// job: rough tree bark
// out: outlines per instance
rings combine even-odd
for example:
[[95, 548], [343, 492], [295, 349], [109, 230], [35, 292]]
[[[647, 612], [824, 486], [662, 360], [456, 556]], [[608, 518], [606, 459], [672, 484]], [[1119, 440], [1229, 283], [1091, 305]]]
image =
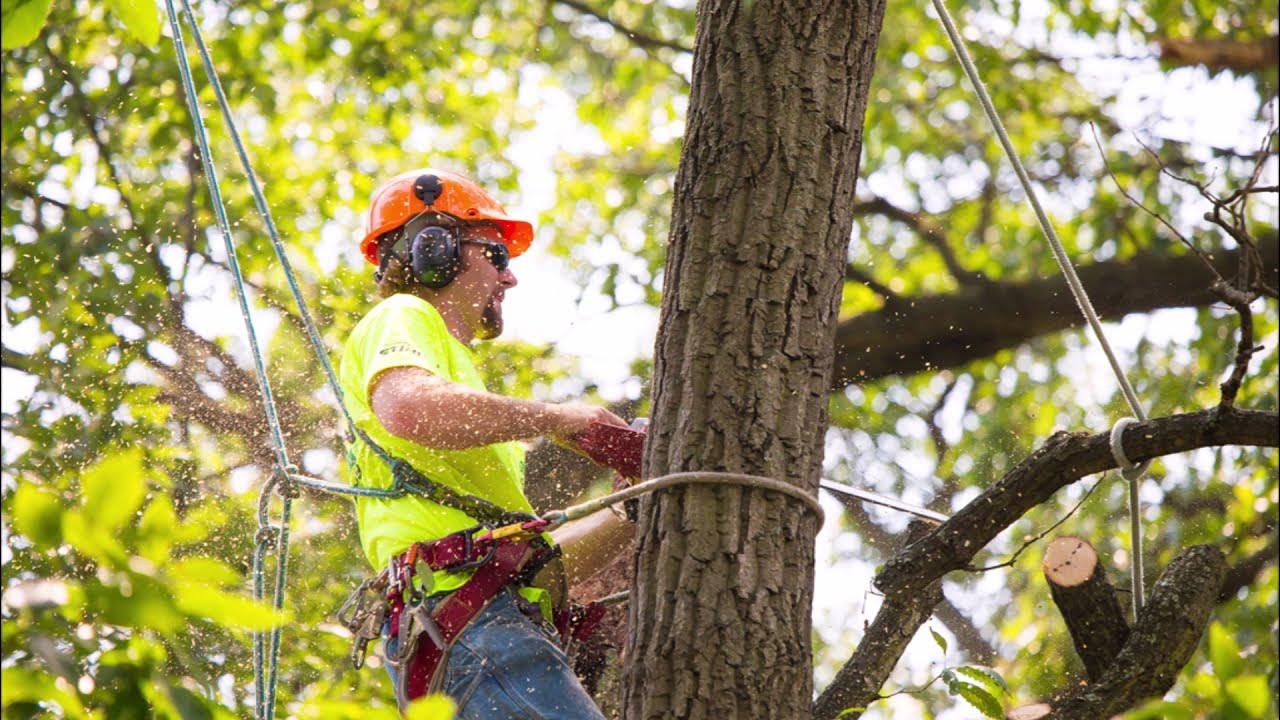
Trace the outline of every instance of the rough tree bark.
[[[645, 457], [647, 477], [688, 470], [737, 471], [785, 480], [816, 494], [827, 414], [834, 334], [849, 235], [866, 100], [884, 5], [883, 0], [831, 4], [782, 0], [742, 3], [713, 0], [699, 4], [691, 91], [683, 154], [677, 179], [654, 378], [653, 422]], [[812, 687], [810, 635], [816, 520], [803, 505], [778, 493], [695, 485], [653, 496], [642, 503], [623, 683], [624, 718], [800, 718], [809, 715]]]

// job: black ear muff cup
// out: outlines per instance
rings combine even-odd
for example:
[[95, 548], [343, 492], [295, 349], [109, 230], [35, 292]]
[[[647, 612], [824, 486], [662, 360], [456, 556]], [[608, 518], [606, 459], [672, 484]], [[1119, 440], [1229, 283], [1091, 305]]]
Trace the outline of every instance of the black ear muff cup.
[[[445, 227], [429, 226], [418, 232], [413, 238], [410, 244], [410, 259], [414, 274], [422, 284], [432, 288], [443, 288], [455, 279], [461, 267], [460, 248], [454, 233]], [[432, 178], [436, 176], [422, 176]]]

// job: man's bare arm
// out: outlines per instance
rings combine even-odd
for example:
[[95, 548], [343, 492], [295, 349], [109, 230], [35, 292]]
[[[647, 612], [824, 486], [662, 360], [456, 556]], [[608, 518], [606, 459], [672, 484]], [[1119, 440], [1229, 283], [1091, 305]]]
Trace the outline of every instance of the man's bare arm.
[[428, 447], [455, 450], [545, 435], [568, 438], [583, 431], [593, 422], [621, 425], [627, 424], [608, 410], [594, 406], [527, 401], [475, 390], [446, 380], [420, 368], [407, 366], [389, 369], [377, 377], [370, 392], [370, 401], [373, 412], [388, 432]]

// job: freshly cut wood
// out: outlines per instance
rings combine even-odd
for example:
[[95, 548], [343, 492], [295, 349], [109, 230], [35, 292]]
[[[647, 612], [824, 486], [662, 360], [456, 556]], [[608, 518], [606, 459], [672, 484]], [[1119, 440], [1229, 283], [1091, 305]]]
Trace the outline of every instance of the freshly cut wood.
[[1008, 711], [1006, 715], [1006, 720], [1037, 720], [1049, 714], [1052, 710], [1051, 704], [1046, 703], [1036, 703], [1023, 706]]
[[1043, 563], [1044, 574], [1049, 583], [1051, 594], [1065, 621], [1078, 654], [1084, 664], [1089, 681], [1095, 681], [1100, 678], [1122, 649], [1130, 631], [1114, 589], [1108, 581], [1093, 546], [1079, 537], [1063, 536], [1051, 542], [1045, 552]]

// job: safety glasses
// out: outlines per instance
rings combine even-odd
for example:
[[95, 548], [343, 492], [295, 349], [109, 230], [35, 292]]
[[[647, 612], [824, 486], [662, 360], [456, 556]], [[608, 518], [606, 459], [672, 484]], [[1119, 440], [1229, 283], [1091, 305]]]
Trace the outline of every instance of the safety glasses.
[[498, 242], [494, 242], [474, 240], [463, 240], [464, 243], [472, 244], [481, 246], [486, 259], [492, 264], [496, 271], [501, 272], [505, 271], [508, 267], [510, 259], [508, 249], [505, 244]]

